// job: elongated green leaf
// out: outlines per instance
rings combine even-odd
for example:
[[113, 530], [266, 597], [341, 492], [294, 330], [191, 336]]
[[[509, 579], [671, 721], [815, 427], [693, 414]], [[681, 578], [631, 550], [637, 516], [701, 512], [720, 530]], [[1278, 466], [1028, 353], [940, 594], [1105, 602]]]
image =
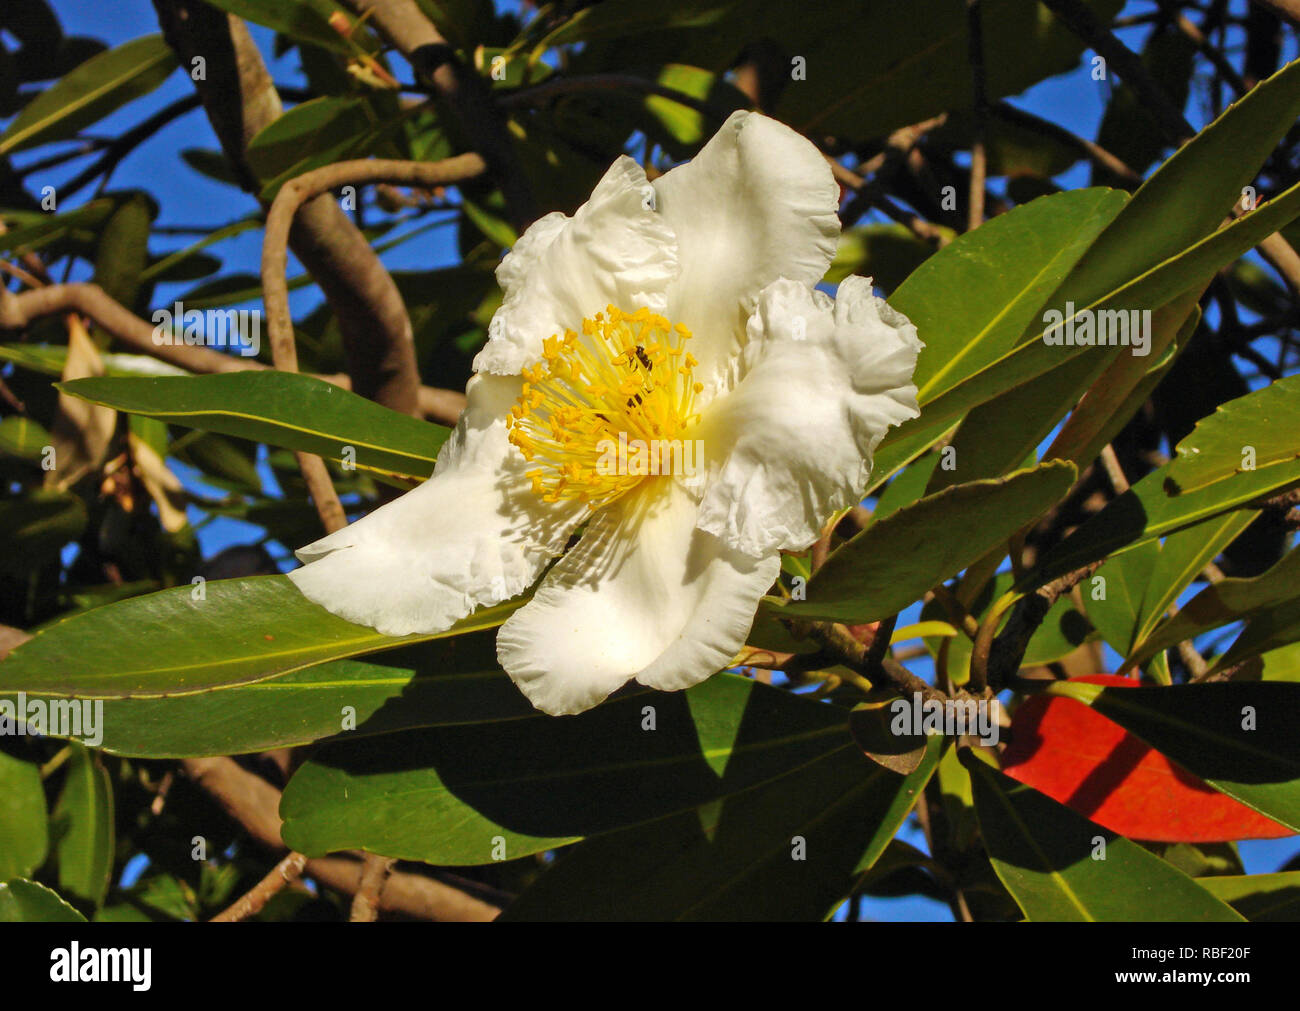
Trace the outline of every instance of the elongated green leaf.
[[69, 492], [37, 491], [23, 498], [0, 500], [0, 530], [5, 531], [7, 550], [0, 555], [0, 572], [23, 572], [54, 559], [65, 544], [81, 535], [87, 523], [87, 512], [83, 500]]
[[1271, 468], [1239, 474], [1232, 480], [1178, 496], [1169, 496], [1162, 488], [1169, 464], [1149, 474], [1113, 500], [1048, 553], [1034, 570], [1018, 583], [1019, 588], [1032, 588], [1098, 559], [1123, 552], [1228, 512], [1300, 481], [1300, 460], [1291, 468]]
[[52, 445], [50, 433], [37, 422], [23, 415], [11, 415], [0, 420], [0, 453], [6, 454], [29, 460], [40, 460], [45, 447]]
[[[912, 319], [926, 345], [919, 358], [915, 375], [922, 416], [888, 432], [876, 455], [872, 481], [882, 481], [918, 454], [944, 437], [967, 409], [981, 402], [976, 396], [954, 410], [937, 413], [927, 406], [1009, 351], [1041, 317], [1045, 303], [1110, 221], [1121, 212], [1127, 198], [1123, 193], [1097, 188], [1051, 195], [1019, 207], [960, 237], [922, 263], [889, 298], [890, 304]], [[1001, 391], [991, 388], [980, 394], [986, 400]]]
[[308, 42], [342, 54], [353, 55], [360, 49], [373, 49], [372, 45], [359, 45], [368, 41], [365, 33], [357, 33], [356, 44], [352, 45], [330, 25], [330, 17], [334, 14], [343, 15], [346, 25], [353, 25], [356, 19], [330, 0], [206, 0], [213, 6], [257, 24], [261, 24], [296, 41]]
[[148, 35], [92, 57], [31, 101], [0, 135], [0, 156], [40, 142], [66, 138], [132, 100], [156, 89], [177, 65], [176, 57], [161, 35]]
[[[1045, 439], [1073, 405], [1078, 405], [1057, 438], [1042, 459], [1068, 459], [1082, 468], [1145, 401], [1130, 395], [1135, 387], [1153, 388], [1157, 377], [1147, 378], [1154, 362], [1166, 368], [1173, 362], [1174, 341], [1191, 335], [1185, 324], [1190, 314], [1200, 316], [1196, 303], [1200, 293], [1195, 288], [1152, 313], [1149, 333], [1145, 333], [1148, 355], [1138, 356], [1121, 347], [1098, 349], [1096, 355], [1075, 357], [1026, 384], [1011, 389], [971, 410], [951, 444], [956, 466], [951, 472], [938, 472], [932, 491], [953, 483], [997, 476], [1014, 468]], [[1097, 439], [1100, 431], [1109, 434], [1105, 440]]]
[[[53, 376], [62, 376], [67, 357], [67, 347], [58, 345], [26, 344], [0, 345], [0, 361], [7, 361], [24, 368], [40, 373]], [[185, 370], [152, 357], [121, 353], [105, 353], [100, 356], [108, 376], [183, 376], [188, 374]]]
[[1181, 592], [1194, 581], [1197, 575], [1259, 515], [1256, 510], [1239, 510], [1219, 515], [1213, 519], [1167, 537], [1161, 545], [1160, 552], [1150, 576], [1142, 604], [1137, 633], [1137, 640], [1145, 639], [1160, 621]]
[[444, 638], [500, 625], [522, 600], [483, 609], [440, 634], [389, 637], [338, 618], [304, 598], [285, 576], [208, 581], [202, 588], [185, 586], [136, 597], [78, 614], [43, 630], [0, 662], [0, 692], [24, 691], [66, 697], [113, 699], [181, 695], [249, 684], [317, 664], [430, 639]]
[[[1180, 256], [1188, 246], [1203, 239], [1225, 216], [1276, 142], [1300, 114], [1300, 64], [1293, 64], [1257, 88], [1176, 153], [1114, 217], [1053, 293], [1049, 305], [1069, 317], [1071, 304], [1155, 309], [1146, 353], [1159, 355], [1185, 330], [1184, 321], [1194, 311], [1197, 294], [1218, 267], [1212, 267], [1196, 279], [1182, 266], [1183, 293], [1172, 293], [1153, 282], [1144, 287], [1131, 283], [1163, 262]], [[1066, 362], [1038, 376], [1033, 383], [1014, 386], [976, 408], [954, 444], [961, 465], [959, 475], [948, 480], [990, 477], [1012, 466], [1048, 433], [1068, 406], [1097, 381], [1083, 409], [1048, 455], [1084, 462], [1107, 440], [1097, 438], [1102, 429], [1116, 430], [1138, 403], [1129, 392], [1143, 383], [1147, 368], [1143, 360], [1124, 359], [1121, 347], [1096, 348], [1091, 355], [1065, 354]], [[1034, 325], [1026, 332], [1035, 341], [1043, 327]]]
[[1119, 653], [1127, 655], [1135, 642], [1145, 596], [1152, 570], [1160, 558], [1160, 544], [1153, 540], [1107, 560], [1085, 586], [1083, 596], [1088, 616], [1108, 644]]
[[[1300, 116], [1300, 61], [1293, 61], [1247, 94], [1172, 155], [1140, 188], [1081, 261], [1052, 302], [1061, 308], [1068, 298], [1082, 305], [1101, 299], [1129, 280], [1145, 274], [1156, 265], [1171, 260], [1213, 231], [1241, 197], [1242, 188], [1253, 180], [1274, 147]], [[1116, 306], [1157, 308], [1169, 299], [1116, 301]], [[1199, 275], [1207, 279], [1217, 267], [1212, 267]]]
[[194, 258], [204, 249], [250, 230], [261, 227], [262, 223], [259, 218], [250, 216], [233, 222], [214, 231], [188, 246], [158, 259], [145, 268], [140, 275], [140, 281], [166, 278], [179, 280], [191, 278], [172, 277], [172, 273], [183, 264]]
[[[413, 728], [491, 722], [534, 715], [534, 709], [495, 662], [495, 632], [484, 632], [389, 651], [363, 661], [343, 660], [328, 662], [266, 680], [217, 691], [161, 698], [126, 698], [105, 701], [101, 749], [107, 752], [143, 758], [172, 758], [251, 753], [305, 744], [334, 736], [351, 740]], [[26, 704], [55, 698], [27, 691]], [[0, 697], [18, 703], [13, 693]]]
[[312, 99], [297, 106], [272, 121], [248, 143], [248, 164], [262, 184], [260, 196], [263, 201], [272, 201], [281, 186], [291, 178], [335, 161], [375, 154], [393, 157], [402, 157], [407, 152], [393, 144], [392, 137], [399, 134], [404, 120], [391, 93], [379, 92], [364, 96], [328, 96]]
[[[0, 879], [31, 876], [45, 861], [49, 843], [48, 820], [45, 796], [38, 766], [0, 751]], [[0, 715], [0, 730], [12, 735], [17, 729]]]
[[[1300, 214], [1300, 183], [1252, 212], [1088, 303], [1076, 303], [1061, 323], [1063, 332], [1102, 311], [1162, 306], [1196, 286]], [[922, 417], [900, 428], [905, 435], [911, 426], [932, 426], [956, 417], [1010, 389], [1028, 382], [1064, 365], [1072, 358], [1100, 352], [1098, 346], [1087, 344], [1047, 344], [1042, 338], [1049, 328], [1044, 326], [995, 361], [967, 375], [946, 391], [937, 393], [923, 407]]]
[[1048, 690], [1086, 703], [1211, 785], [1257, 811], [1300, 832], [1300, 735], [1295, 734], [1295, 716], [1300, 710], [1300, 684], [1280, 682], [1222, 682], [1155, 688], [1110, 688], [1078, 682], [1058, 682]]
[[[837, 251], [825, 278], [826, 283], [837, 283], [854, 273], [873, 276], [874, 284], [888, 292], [894, 291], [935, 252], [931, 246], [901, 224], [870, 224], [844, 230], [841, 234]], [[947, 236], [951, 240], [958, 236], [954, 233]]]
[[1211, 665], [1211, 671], [1221, 671], [1249, 658], [1285, 647], [1300, 640], [1300, 597], [1293, 596], [1272, 607], [1264, 608], [1252, 614], [1245, 628], [1226, 653]]
[[920, 266], [888, 301], [910, 318], [926, 344], [913, 375], [923, 407], [1014, 347], [1026, 331], [1040, 322], [1044, 305], [1095, 240], [1125, 206], [1125, 194], [1093, 187], [1044, 197], [1016, 209], [955, 240]]
[[[1050, 459], [1069, 459], [1081, 465], [1096, 458], [1107, 443], [1111, 442], [1146, 401], [1190, 340], [1201, 320], [1201, 311], [1197, 302], [1200, 293], [1193, 288], [1167, 305], [1159, 308], [1152, 314], [1152, 357], [1146, 358], [1121, 353], [1110, 362], [1072, 412], [1043, 456]], [[1169, 331], [1180, 316], [1183, 320], [1168, 340]], [[1185, 305], [1191, 308], [1186, 314], [1182, 310]]]
[[807, 583], [807, 601], [791, 601], [779, 606], [781, 613], [791, 616], [825, 618], [854, 623], [871, 621], [897, 612], [983, 555], [1059, 500], [1073, 483], [1076, 473], [1074, 465], [1059, 461], [997, 479], [956, 486], [904, 508], [871, 525], [838, 549]]
[[281, 809], [285, 842], [310, 855], [351, 848], [446, 865], [483, 864], [539, 852], [577, 839], [689, 809], [760, 783], [845, 746], [848, 740], [844, 710], [814, 703], [733, 675], [718, 675], [683, 693], [622, 696], [576, 717], [555, 718], [542, 715], [485, 726], [437, 728], [389, 735], [374, 740], [323, 746], [299, 769], [284, 792]]
[[1211, 415], [1198, 422], [1194, 430], [1180, 442], [1166, 472], [1166, 490], [1175, 495], [1202, 490], [1217, 483], [1230, 480], [1245, 470], [1279, 469], [1284, 472], [1294, 471], [1300, 456], [1297, 434], [1300, 430], [1300, 376], [1290, 376], [1276, 381], [1261, 389], [1222, 405]]
[[1300, 872], [1293, 871], [1268, 874], [1246, 875], [1220, 875], [1198, 878], [1197, 883], [1223, 901], [1228, 903], [1248, 920], [1266, 922], [1295, 922], [1300, 916]]
[[709, 920], [782, 921], [823, 919], [851, 891], [854, 879], [869, 871], [901, 825], [937, 764], [943, 741], [933, 737], [920, 767], [905, 778], [882, 768], [846, 747], [774, 780], [697, 809], [586, 841], [569, 852], [503, 914], [504, 920]]
[[70, 211], [59, 214], [36, 212], [6, 212], [3, 216], [7, 229], [0, 237], [0, 251], [19, 250], [35, 250], [64, 237], [73, 229], [91, 229], [101, 224], [112, 213], [118, 202], [111, 197], [103, 197]]
[[1184, 605], [1178, 613], [1158, 626], [1155, 631], [1135, 648], [1128, 662], [1141, 664], [1148, 658], [1183, 641], [1247, 616], [1256, 611], [1272, 607], [1300, 597], [1300, 551], [1293, 550], [1263, 574], [1253, 578], [1227, 579], [1207, 587]]
[[[59, 384], [59, 388], [76, 396], [132, 414], [156, 418], [171, 423], [316, 454], [334, 460], [351, 460], [359, 468], [414, 478], [427, 477], [450, 429], [397, 413], [332, 384], [305, 375], [268, 370], [187, 377], [157, 377], [90, 378]], [[355, 459], [345, 451], [351, 446]]]
[[1031, 921], [1156, 921], [1221, 922], [1240, 921], [1242, 917], [1170, 864], [1132, 842], [1088, 820], [1033, 789], [1015, 781], [966, 752], [962, 760], [969, 772], [982, 837], [998, 876]]
[[114, 856], [115, 832], [112, 786], [107, 773], [94, 753], [77, 743], [71, 741], [72, 755], [66, 765], [67, 770], [62, 792], [52, 815], [59, 832], [56, 848], [59, 887], [66, 893], [98, 906], [102, 902], [109, 886]]
[[85, 922], [85, 917], [50, 889], [38, 883], [20, 878], [0, 882], [0, 922]]
[[[644, 107], [654, 125], [656, 133], [671, 146], [675, 153], [689, 153], [709, 138], [717, 126], [717, 121], [694, 108], [662, 95], [649, 95], [644, 100]], [[656, 84], [693, 99], [707, 103], [722, 116], [751, 104], [746, 96], [720, 74], [699, 67], [671, 63], [659, 68]]]

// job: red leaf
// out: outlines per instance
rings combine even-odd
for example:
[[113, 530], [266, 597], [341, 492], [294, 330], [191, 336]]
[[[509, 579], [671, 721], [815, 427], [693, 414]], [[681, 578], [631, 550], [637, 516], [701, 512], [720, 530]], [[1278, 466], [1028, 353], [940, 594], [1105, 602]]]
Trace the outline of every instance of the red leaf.
[[[1290, 830], [1216, 790], [1083, 703], [1061, 697], [1038, 695], [1025, 700], [1015, 712], [1011, 727], [1012, 740], [1002, 757], [1004, 773], [1060, 802], [1090, 820], [1121, 835], [1145, 841], [1201, 843], [1289, 836]], [[1135, 687], [1137, 680], [1100, 673], [1071, 680], [1111, 686]]]

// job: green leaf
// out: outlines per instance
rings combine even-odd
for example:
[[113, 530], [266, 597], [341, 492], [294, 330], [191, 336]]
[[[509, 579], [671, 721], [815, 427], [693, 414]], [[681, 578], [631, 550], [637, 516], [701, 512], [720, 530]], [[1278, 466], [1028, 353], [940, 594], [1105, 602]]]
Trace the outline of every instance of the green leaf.
[[93, 229], [101, 225], [111, 214], [119, 203], [115, 198], [103, 197], [61, 214], [31, 211], [6, 211], [2, 216], [7, 229], [0, 237], [0, 253], [14, 250], [33, 251], [64, 238], [73, 230]]
[[1074, 482], [1076, 471], [1072, 464], [1057, 461], [1001, 478], [955, 486], [902, 509], [869, 526], [834, 552], [807, 584], [808, 599], [779, 605], [780, 613], [795, 617], [820, 618], [853, 623], [872, 621], [900, 611], [931, 588], [983, 556], [1060, 499]]
[[[1072, 406], [1078, 404], [1060, 435], [1043, 455], [1043, 459], [1067, 459], [1081, 467], [1094, 458], [1105, 442], [1097, 438], [1099, 430], [1116, 433], [1145, 400], [1130, 395], [1134, 387], [1153, 388], [1156, 379], [1148, 379], [1150, 367], [1147, 357], [1128, 354], [1120, 347], [1099, 350], [1097, 355], [1070, 358], [1064, 365], [1040, 375], [1034, 382], [1012, 388], [971, 410], [951, 443], [957, 465], [952, 471], [940, 473], [932, 491], [957, 481], [994, 477], [1014, 468], [1043, 441]], [[1191, 334], [1184, 326], [1189, 314], [1199, 314], [1195, 304], [1200, 292], [1194, 290], [1152, 313], [1148, 349], [1162, 368], [1172, 363], [1171, 342]], [[1079, 452], [1081, 441], [1090, 455]]]
[[95, 754], [79, 743], [68, 742], [73, 754], [66, 764], [66, 778], [52, 817], [58, 833], [56, 848], [59, 888], [67, 893], [97, 906], [102, 903], [108, 889], [113, 863], [115, 840], [112, 785], [107, 772]]
[[1281, 682], [1221, 682], [1154, 688], [1110, 688], [1078, 682], [1056, 682], [1047, 691], [1086, 703], [1211, 785], [1257, 811], [1300, 832], [1300, 735], [1295, 734], [1294, 717], [1300, 710], [1300, 684]]
[[37, 422], [23, 415], [11, 415], [0, 420], [0, 453], [11, 455], [28, 460], [39, 461], [46, 446], [52, 445], [51, 434]]
[[[1158, 308], [1207, 281], [1212, 274], [1300, 214], [1300, 185], [1230, 225], [1212, 233], [1276, 142], [1300, 114], [1300, 61], [1296, 61], [1253, 90], [1166, 162], [1110, 223], [1054, 291], [1050, 303], [1067, 315], [1068, 303], [1075, 303], [1075, 315], [1106, 309]], [[966, 411], [1048, 372], [1059, 372], [1066, 391], [1118, 353], [1114, 347], [1095, 355], [1097, 367], [1072, 363], [1083, 355], [1083, 348], [1046, 345], [1041, 339], [1045, 327], [1030, 325], [1014, 349], [974, 370], [966, 368], [955, 387], [923, 390], [924, 416], [912, 426], [931, 425]], [[1024, 395], [1034, 398], [1037, 387], [1031, 387]]]
[[902, 225], [890, 223], [866, 225], [844, 230], [841, 234], [835, 256], [825, 277], [825, 283], [836, 284], [852, 274], [871, 275], [876, 285], [889, 293], [901, 286], [934, 252], [933, 248]]
[[1142, 612], [1143, 602], [1153, 567], [1157, 564], [1160, 556], [1160, 544], [1153, 540], [1107, 560], [1085, 584], [1083, 595], [1088, 616], [1108, 644], [1122, 655], [1127, 655], [1134, 643]]
[[1260, 677], [1264, 680], [1300, 682], [1300, 628], [1296, 628], [1296, 640], [1265, 652], [1260, 657], [1261, 670]]
[[1218, 406], [1214, 413], [1198, 422], [1193, 431], [1180, 442], [1167, 470], [1165, 488], [1171, 494], [1183, 494], [1203, 490], [1246, 471], [1275, 469], [1288, 475], [1296, 470], [1300, 456], [1296, 435], [1300, 428], [1300, 375], [1280, 379], [1263, 388]]
[[1300, 461], [1292, 468], [1273, 468], [1240, 474], [1230, 481], [1221, 482], [1196, 492], [1171, 497], [1162, 489], [1169, 463], [1150, 473], [1114, 499], [1047, 553], [1040, 563], [1017, 584], [1019, 589], [1033, 588], [1093, 561], [1123, 552], [1229, 512], [1300, 481]]
[[1096, 188], [1049, 195], [996, 217], [977, 229], [963, 234], [919, 265], [889, 298], [890, 304], [912, 320], [925, 344], [914, 374], [922, 416], [888, 432], [876, 455], [874, 474], [877, 482], [944, 437], [967, 410], [1015, 385], [981, 382], [976, 388], [963, 386], [1011, 351], [1026, 331], [1040, 326], [1045, 303], [1104, 229], [1121, 211], [1128, 197], [1122, 193]]
[[[718, 121], [694, 108], [661, 95], [649, 95], [644, 100], [645, 109], [650, 115], [661, 140], [672, 146], [675, 152], [685, 154], [703, 144], [718, 127]], [[749, 101], [745, 95], [719, 74], [699, 67], [671, 63], [659, 68], [655, 83], [701, 102], [706, 102], [723, 117], [737, 109], [748, 107]]]
[[[350, 44], [330, 24], [330, 15], [337, 13], [345, 14], [347, 25], [354, 25], [357, 19], [331, 0], [205, 0], [211, 5], [249, 21], [272, 29], [295, 41], [311, 43], [341, 54], [355, 56], [360, 50], [374, 47]], [[365, 33], [356, 33], [357, 43], [366, 41]]]
[[[1300, 214], [1300, 183], [1275, 199], [1120, 286], [1089, 304], [1077, 304], [1066, 318], [1065, 326], [1104, 309], [1127, 309], [1144, 306], [1161, 306], [1201, 283], [1214, 272], [1250, 250], [1264, 238]], [[907, 436], [915, 427], [937, 426], [1016, 386], [1022, 385], [1062, 366], [1072, 358], [1096, 352], [1096, 347], [1088, 345], [1047, 345], [1040, 330], [1012, 350], [956, 382], [952, 388], [924, 403], [922, 417], [897, 430]]]
[[715, 24], [722, 19], [734, 0], [681, 0], [672, 6], [654, 7], [628, 0], [608, 0], [602, 3], [580, 10], [563, 22], [540, 43], [539, 48], [571, 43], [614, 39], [651, 30], [673, 27], [692, 27]]
[[[108, 702], [100, 748], [107, 753], [154, 759], [245, 754], [301, 745], [326, 738], [359, 739], [413, 728], [485, 723], [531, 716], [536, 712], [496, 663], [494, 633], [489, 631], [393, 650], [361, 661], [348, 659], [328, 662], [265, 680], [210, 692], [160, 698], [123, 698]], [[27, 702], [56, 698], [27, 691]]]
[[67, 138], [131, 101], [156, 89], [177, 65], [176, 57], [161, 35], [148, 35], [92, 57], [32, 100], [0, 135], [0, 156], [43, 142]]
[[[779, 4], [800, 44], [790, 50], [806, 58], [806, 78], [785, 86], [775, 115], [811, 134], [828, 134], [866, 140], [948, 110], [969, 108], [974, 104], [968, 52], [968, 17], [965, 8], [939, 0], [915, 0], [907, 4], [874, 4], [851, 8], [828, 4], [815, 9]], [[1016, 94], [1043, 78], [1065, 71], [1076, 65], [1084, 45], [1042, 5], [1021, 0], [987, 0], [982, 4], [985, 86], [989, 99]], [[1101, 23], [1108, 23], [1122, 5], [1118, 0], [1085, 0]], [[747, 22], [756, 20], [750, 4], [737, 7], [737, 16]]]
[[[392, 637], [338, 618], [305, 598], [284, 575], [208, 581], [202, 588], [183, 586], [131, 598], [73, 616], [42, 630], [0, 662], [0, 692], [24, 691], [63, 697], [116, 699], [181, 695], [249, 684], [318, 664], [421, 641], [446, 638], [499, 625], [525, 601], [521, 599], [482, 609], [442, 633]], [[140, 650], [140, 642], [149, 642], [149, 651]]]
[[[1107, 443], [1112, 441], [1149, 398], [1193, 336], [1201, 320], [1201, 311], [1197, 303], [1201, 293], [1194, 288], [1152, 313], [1152, 359], [1121, 354], [1113, 358], [1099, 374], [1044, 453], [1045, 458], [1068, 459], [1081, 464], [1095, 459]], [[1070, 365], [1069, 371], [1074, 372], [1078, 366]]]
[[848, 746], [774, 780], [694, 810], [585, 841], [567, 853], [504, 912], [502, 920], [600, 920], [813, 921], [825, 918], [875, 863], [901, 825], [937, 764], [942, 740], [932, 736], [921, 765], [906, 778], [885, 770]]
[[[45, 796], [38, 766], [0, 751], [0, 879], [31, 876], [46, 860], [49, 842], [48, 820]], [[0, 718], [5, 734], [12, 734], [16, 729], [5, 716]]]
[[1251, 657], [1270, 652], [1300, 640], [1300, 599], [1294, 596], [1273, 607], [1260, 609], [1250, 617], [1247, 625], [1226, 653], [1211, 665], [1211, 672], [1221, 671]]
[[247, 163], [262, 184], [260, 199], [270, 202], [285, 182], [312, 169], [341, 160], [375, 154], [402, 158], [407, 152], [395, 145], [392, 138], [399, 135], [404, 121], [391, 93], [384, 92], [363, 96], [326, 96], [303, 102], [272, 121], [248, 142]]
[[1066, 921], [1231, 922], [1242, 918], [1187, 876], [1142, 847], [1086, 819], [1048, 797], [998, 772], [967, 751], [961, 757], [970, 775], [981, 834], [995, 871], [1030, 921]]
[[352, 848], [444, 865], [476, 865], [540, 852], [583, 837], [654, 819], [735, 793], [844, 747], [848, 740], [844, 711], [722, 673], [682, 693], [633, 692], [575, 717], [555, 718], [543, 715], [483, 726], [435, 728], [388, 735], [377, 740], [323, 745], [297, 772], [284, 792], [281, 808], [285, 843], [310, 855]]
[[0, 922], [85, 922], [85, 917], [46, 886], [19, 877], [0, 883]]
[[[0, 345], [0, 361], [8, 361], [20, 367], [51, 376], [62, 376], [67, 357], [67, 347], [62, 345], [20, 344]], [[119, 353], [106, 353], [101, 355], [107, 376], [134, 376], [187, 375], [184, 370], [148, 356]]]
[[112, 298], [126, 307], [134, 306], [142, 284], [141, 276], [147, 262], [149, 237], [159, 207], [153, 197], [143, 191], [133, 191], [123, 195], [114, 211], [98, 231], [95, 245], [93, 281]]
[[923, 407], [1012, 349], [1028, 329], [1041, 328], [1042, 311], [1050, 297], [1105, 228], [1122, 211], [1127, 195], [1097, 187], [1047, 196], [998, 216], [974, 231], [966, 233], [925, 261], [888, 301], [912, 320], [926, 345], [919, 358], [914, 378]]
[[[1067, 299], [1083, 304], [1100, 301], [1132, 279], [1141, 278], [1158, 265], [1174, 260], [1214, 231], [1240, 198], [1243, 186], [1251, 182], [1276, 144], [1300, 116], [1300, 61], [1294, 61], [1252, 90], [1170, 157], [1140, 188], [1073, 271], [1052, 303], [1060, 308]], [[1168, 297], [1111, 299], [1106, 302], [1117, 307], [1159, 307], [1179, 292], [1171, 292]], [[1220, 266], [1236, 258], [1237, 252], [1226, 260], [1185, 273], [1192, 279], [1207, 279]], [[1294, 212], [1275, 228], [1295, 217]], [[1245, 224], [1250, 215], [1235, 224]]]
[[0, 554], [0, 572], [21, 573], [54, 559], [65, 545], [81, 535], [87, 524], [87, 511], [84, 502], [77, 496], [67, 492], [43, 490], [30, 493], [22, 498], [0, 500], [0, 529], [6, 532], [6, 550]]
[[140, 280], [146, 282], [151, 280], [164, 278], [180, 280], [189, 278], [173, 277], [173, 272], [179, 267], [198, 255], [201, 250], [248, 231], [263, 226], [260, 218], [250, 216], [233, 222], [214, 231], [188, 246], [162, 257], [151, 263], [141, 272]]
[[1158, 625], [1154, 632], [1135, 647], [1127, 663], [1140, 664], [1155, 654], [1208, 631], [1248, 616], [1257, 611], [1269, 609], [1300, 597], [1300, 550], [1292, 550], [1267, 571], [1253, 578], [1230, 578], [1208, 586], [1182, 607], [1177, 614]]
[[58, 385], [61, 391], [132, 414], [156, 418], [166, 422], [316, 454], [335, 461], [345, 460], [345, 447], [353, 448], [357, 468], [417, 479], [430, 475], [438, 451], [451, 430], [395, 412], [330, 383], [302, 374], [267, 370], [184, 377], [134, 377], [81, 379]]
[[1198, 883], [1209, 892], [1230, 905], [1251, 922], [1294, 922], [1300, 918], [1300, 871], [1247, 875], [1220, 875], [1198, 878]]
[[1171, 535], [1164, 540], [1147, 584], [1135, 641], [1146, 638], [1162, 619], [1181, 593], [1214, 558], [1248, 527], [1258, 514], [1256, 510], [1239, 510], [1220, 515], [1196, 526]]

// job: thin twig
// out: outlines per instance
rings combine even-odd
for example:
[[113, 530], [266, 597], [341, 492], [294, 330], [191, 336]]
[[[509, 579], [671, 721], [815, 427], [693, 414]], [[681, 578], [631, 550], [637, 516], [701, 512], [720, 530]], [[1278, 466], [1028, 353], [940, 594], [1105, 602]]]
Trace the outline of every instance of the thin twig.
[[[385, 159], [360, 159], [327, 166], [300, 175], [282, 185], [267, 214], [261, 265], [261, 274], [269, 340], [274, 364], [281, 371], [297, 372], [298, 362], [289, 305], [286, 272], [290, 231], [299, 208], [313, 198], [342, 185], [383, 182], [392, 184], [431, 187], [454, 184], [482, 174], [487, 169], [483, 159], [474, 153], [430, 163]], [[296, 456], [315, 507], [327, 532], [333, 532], [347, 525], [346, 514], [322, 458], [300, 451]]]
[[350, 915], [351, 922], [373, 922], [378, 918], [380, 896], [396, 861], [394, 858], [386, 857], [367, 852], [364, 856], [360, 882], [353, 899]]
[[263, 909], [272, 897], [301, 876], [307, 864], [307, 859], [302, 853], [292, 852], [285, 857], [256, 885], [227, 908], [212, 918], [211, 922], [238, 922], [255, 915]]

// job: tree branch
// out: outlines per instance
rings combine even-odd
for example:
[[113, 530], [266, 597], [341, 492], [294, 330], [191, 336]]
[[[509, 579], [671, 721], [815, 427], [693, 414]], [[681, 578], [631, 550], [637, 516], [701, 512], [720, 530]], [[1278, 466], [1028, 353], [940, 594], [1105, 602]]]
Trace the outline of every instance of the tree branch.
[[537, 216], [533, 199], [525, 178], [520, 170], [508, 132], [493, 103], [490, 90], [481, 78], [457, 58], [454, 50], [414, 0], [347, 0], [349, 6], [360, 16], [367, 18], [388, 41], [397, 48], [412, 66], [418, 81], [447, 104], [466, 136], [470, 148], [480, 153], [500, 186], [516, 231], [522, 232]]

